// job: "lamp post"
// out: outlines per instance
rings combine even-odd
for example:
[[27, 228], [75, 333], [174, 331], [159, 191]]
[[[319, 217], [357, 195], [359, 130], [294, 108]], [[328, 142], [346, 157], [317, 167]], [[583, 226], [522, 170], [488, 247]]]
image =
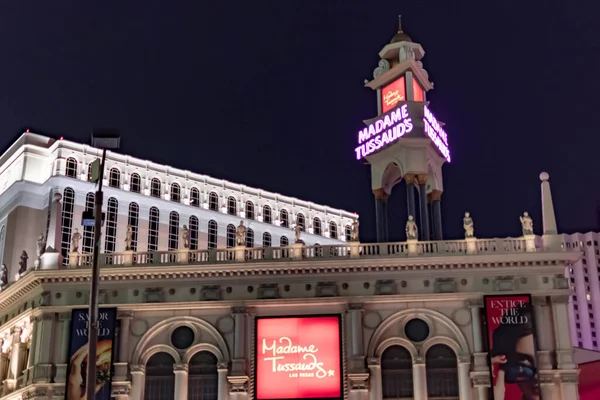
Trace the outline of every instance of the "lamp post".
[[99, 327], [98, 318], [99, 271], [98, 262], [99, 258], [101, 238], [102, 214], [103, 194], [102, 189], [104, 174], [104, 169], [107, 149], [118, 149], [120, 144], [120, 134], [114, 130], [95, 130], [92, 134], [92, 146], [98, 148], [102, 149], [102, 156], [101, 161], [96, 160], [92, 165], [92, 174], [91, 181], [97, 180], [98, 188], [95, 195], [94, 218], [94, 242], [92, 273], [90, 295], [90, 301], [88, 315], [88, 349], [87, 380], [86, 384], [87, 400], [95, 400], [96, 388], [97, 335]]

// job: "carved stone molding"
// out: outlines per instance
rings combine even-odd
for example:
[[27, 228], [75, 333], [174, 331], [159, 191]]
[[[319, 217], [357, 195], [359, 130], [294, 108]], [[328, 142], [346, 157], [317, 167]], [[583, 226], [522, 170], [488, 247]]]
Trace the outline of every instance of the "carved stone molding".
[[145, 374], [145, 366], [143, 365], [130, 365], [130, 372], [133, 374], [137, 374], [135, 373], [141, 374]]
[[222, 295], [221, 286], [219, 285], [206, 285], [201, 288], [200, 293], [200, 297], [202, 301], [217, 301], [222, 300]]
[[249, 377], [247, 376], [228, 376], [227, 378], [230, 384], [230, 392], [240, 393], [244, 393], [248, 391], [248, 385]]
[[532, 302], [534, 306], [547, 306], [547, 298], [545, 297], [535, 296], [533, 297], [532, 298]]
[[363, 311], [364, 309], [364, 304], [362, 303], [348, 303], [347, 307], [349, 311]]
[[134, 312], [132, 311], [118, 311], [117, 315], [117, 319], [132, 319], [134, 316]]
[[490, 387], [491, 383], [489, 373], [487, 374], [479, 374], [472, 376], [472, 380], [474, 388], [475, 387]]
[[248, 312], [248, 308], [246, 307], [231, 307], [231, 310], [232, 314], [247, 314]]
[[552, 303], [555, 304], [564, 304], [569, 302], [570, 296], [568, 295], [559, 295], [555, 296], [551, 296]]
[[469, 355], [465, 355], [463, 354], [458, 357], [458, 363], [463, 364], [470, 364], [471, 362], [471, 356]]
[[117, 396], [122, 396], [129, 395], [131, 390], [131, 389], [130, 385], [120, 385], [113, 383], [112, 387], [111, 394], [112, 397]]
[[456, 280], [453, 278], [436, 278], [434, 282], [434, 291], [437, 293], [453, 293], [457, 292], [458, 286]]
[[564, 383], [578, 384], [579, 381], [577, 373], [569, 373], [567, 374], [561, 374], [560, 376], [560, 380], [563, 384]]
[[318, 282], [316, 286], [316, 296], [319, 297], [334, 297], [338, 296], [338, 290], [337, 283], [333, 281], [330, 281], [326, 282]]
[[61, 312], [63, 313], [59, 313], [58, 316], [59, 321], [70, 321], [72, 317], [72, 313], [70, 312]]
[[275, 299], [280, 297], [279, 292], [279, 288], [278, 284], [274, 283], [268, 283], [270, 284], [264, 283], [266, 284], [260, 284], [258, 290], [258, 298], [261, 299]]
[[378, 295], [393, 295], [397, 294], [397, 290], [395, 281], [393, 280], [377, 280], [375, 284], [375, 294]]
[[369, 390], [369, 373], [348, 373], [347, 375], [349, 383], [349, 388], [352, 392], [352, 390]]
[[554, 385], [555, 383], [555, 379], [554, 375], [550, 374], [543, 374], [543, 373], [539, 375], [540, 385]]
[[466, 307], [471, 308], [484, 308], [483, 299], [479, 298], [481, 299], [470, 299], [465, 302], [466, 303]]
[[228, 364], [225, 362], [221, 362], [217, 364], [217, 369], [220, 370], [228, 370]]
[[379, 367], [380, 365], [380, 360], [377, 358], [368, 358], [367, 361], [367, 365], [370, 367]]
[[188, 364], [174, 364], [173, 367], [173, 371], [176, 372], [188, 372]]

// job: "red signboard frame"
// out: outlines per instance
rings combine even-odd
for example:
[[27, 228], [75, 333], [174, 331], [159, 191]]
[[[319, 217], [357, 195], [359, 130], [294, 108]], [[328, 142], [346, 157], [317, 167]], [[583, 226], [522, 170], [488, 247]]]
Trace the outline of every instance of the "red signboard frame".
[[[260, 317], [255, 318], [255, 349], [254, 398], [257, 400], [298, 400], [302, 399], [319, 400], [342, 400], [344, 392], [344, 378], [343, 359], [344, 355], [342, 347], [342, 319], [340, 314], [321, 314], [319, 315], [270, 316]], [[302, 396], [295, 396], [283, 395], [290, 390], [289, 385], [286, 386], [281, 380], [273, 379], [273, 384], [278, 385], [277, 389], [272, 388], [266, 389], [260, 388], [261, 380], [259, 376], [261, 367], [260, 357], [261, 345], [260, 341], [262, 338], [261, 332], [259, 332], [261, 321], [276, 321], [283, 322], [287, 320], [292, 324], [294, 319], [302, 321], [318, 320], [335, 319], [337, 325], [335, 338], [338, 344], [335, 348], [337, 349], [338, 361], [334, 364], [337, 368], [336, 395], [330, 395], [326, 396], [313, 394]], [[279, 395], [269, 396], [260, 393], [270, 394], [277, 391]], [[309, 384], [309, 389], [302, 389], [306, 391], [311, 391]], [[319, 337], [324, 338], [321, 334]], [[329, 379], [330, 383], [333, 380]]]
[[[389, 111], [393, 109], [400, 103], [406, 101], [406, 81], [405, 76], [402, 76], [397, 79], [381, 89], [381, 113], [384, 114]], [[395, 103], [388, 105], [386, 103], [386, 97], [391, 93], [397, 92], [399, 98], [395, 99]]]

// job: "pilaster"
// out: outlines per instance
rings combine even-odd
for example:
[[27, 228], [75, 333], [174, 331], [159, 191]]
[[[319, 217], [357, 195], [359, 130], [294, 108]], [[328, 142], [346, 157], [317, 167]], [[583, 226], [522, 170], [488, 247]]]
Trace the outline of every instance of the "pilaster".
[[218, 395], [217, 400], [229, 400], [229, 387], [227, 379], [228, 372], [227, 363], [222, 363], [218, 365]]
[[364, 345], [363, 341], [362, 318], [364, 309], [364, 305], [361, 303], [350, 303], [348, 306], [348, 312], [350, 324], [351, 338], [350, 343], [351, 341], [350, 358], [348, 368], [349, 372], [354, 373], [366, 373], [364, 365], [364, 350], [363, 352]]
[[568, 307], [569, 295], [562, 295], [560, 296], [552, 296], [551, 300], [553, 315], [556, 349], [557, 367], [561, 370], [576, 370], [577, 367], [573, 359], [573, 350], [570, 335], [570, 322], [568, 314]]
[[55, 342], [53, 335], [56, 318], [55, 313], [45, 313], [35, 319], [34, 326], [34, 330], [32, 334], [33, 343], [32, 352], [33, 350], [32, 366], [34, 367], [32, 376], [30, 380], [34, 383], [45, 383], [50, 382], [52, 373], [52, 346], [47, 345]]
[[114, 363], [114, 381], [128, 381], [127, 374], [129, 343], [130, 331], [130, 323], [133, 318], [133, 311], [119, 311], [117, 317], [120, 323], [118, 334], [119, 344], [119, 353], [117, 357], [117, 362]]
[[58, 315], [58, 327], [57, 331], [60, 339], [54, 357], [54, 362], [56, 366], [56, 375], [54, 381], [57, 383], [66, 383], [66, 374], [68, 361], [68, 357], [70, 329], [70, 321], [72, 316], [72, 312], [64, 312], [59, 314]]
[[414, 395], [413, 393], [414, 400], [428, 400], [427, 387], [426, 369], [425, 360], [421, 357], [417, 357], [413, 363], [413, 373]]
[[248, 310], [244, 307], [232, 307], [232, 313], [234, 321], [234, 339], [233, 354], [231, 375], [238, 377], [245, 377], [246, 381], [249, 379], [246, 372], [247, 354], [247, 345], [248, 341], [247, 334], [247, 320]]
[[131, 365], [130, 370], [132, 381], [130, 395], [130, 400], [143, 400], [143, 396], [145, 381], [145, 367], [142, 365]]
[[175, 375], [175, 379], [174, 400], [188, 400], [188, 364], [174, 364], [173, 369]]
[[369, 382], [370, 391], [369, 392], [370, 396], [370, 400], [381, 400], [383, 395], [382, 388], [381, 368], [380, 364], [379, 359], [375, 358], [369, 358], [367, 362], [370, 377]]

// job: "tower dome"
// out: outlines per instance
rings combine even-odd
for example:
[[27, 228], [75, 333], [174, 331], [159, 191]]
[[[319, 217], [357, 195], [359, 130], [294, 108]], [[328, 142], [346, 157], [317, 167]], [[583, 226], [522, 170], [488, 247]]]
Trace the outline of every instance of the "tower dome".
[[398, 30], [395, 36], [391, 39], [390, 44], [392, 44], [400, 42], [412, 42], [412, 39], [405, 33], [404, 33], [402, 29], [401, 17], [400, 15], [398, 16], [399, 20]]

